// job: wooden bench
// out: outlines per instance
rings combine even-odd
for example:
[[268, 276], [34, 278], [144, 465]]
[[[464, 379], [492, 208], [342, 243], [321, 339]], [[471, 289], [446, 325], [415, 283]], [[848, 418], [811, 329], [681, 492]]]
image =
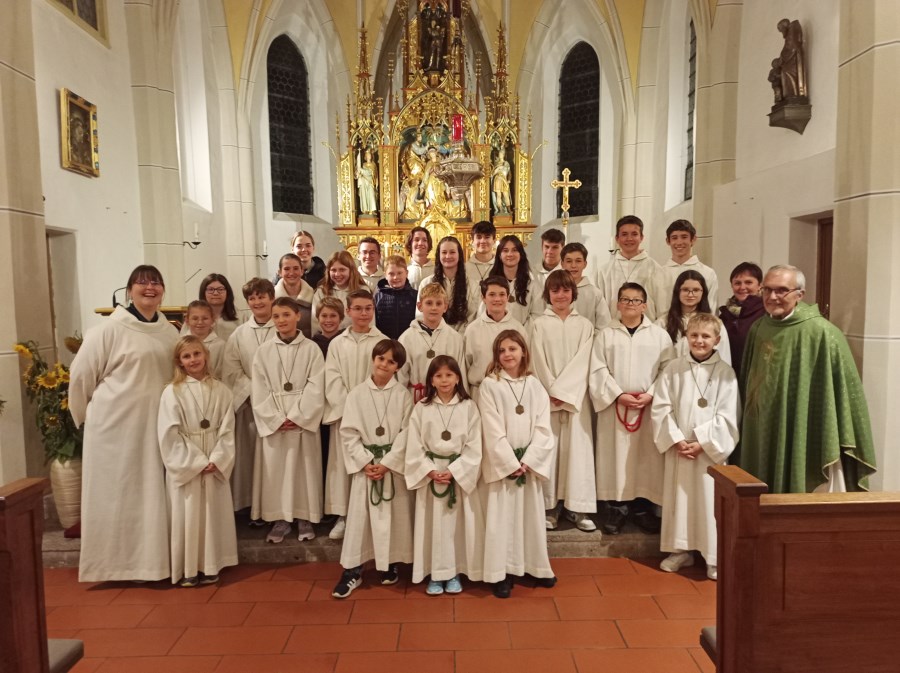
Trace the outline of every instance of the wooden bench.
[[0, 673], [66, 673], [83, 657], [83, 642], [78, 640], [47, 640], [42, 561], [43, 495], [48, 483], [46, 479], [22, 479], [0, 488]]
[[715, 511], [718, 528], [718, 584], [716, 629], [703, 629], [700, 640], [721, 673], [884, 673], [900, 671], [900, 493], [794, 494], [768, 494], [766, 485], [735, 466], [716, 466], [708, 469], [715, 482]]

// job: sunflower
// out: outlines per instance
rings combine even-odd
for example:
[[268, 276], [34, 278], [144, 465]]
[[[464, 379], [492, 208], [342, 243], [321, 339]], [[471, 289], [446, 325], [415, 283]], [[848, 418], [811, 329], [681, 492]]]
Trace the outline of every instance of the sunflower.
[[33, 355], [32, 351], [24, 344], [20, 342], [13, 346], [13, 350], [18, 353], [22, 356], [28, 358], [29, 360], [32, 359]]
[[38, 384], [42, 387], [49, 390], [56, 389], [59, 385], [59, 378], [56, 372], [52, 370], [47, 372], [43, 375], [38, 377], [37, 380]]

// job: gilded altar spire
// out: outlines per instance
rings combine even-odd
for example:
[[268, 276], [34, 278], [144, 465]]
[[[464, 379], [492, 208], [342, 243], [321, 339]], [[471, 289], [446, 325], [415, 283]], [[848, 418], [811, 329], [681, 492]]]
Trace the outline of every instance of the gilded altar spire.
[[356, 95], [357, 117], [362, 118], [366, 118], [370, 117], [373, 111], [373, 102], [371, 88], [371, 76], [369, 71], [367, 41], [367, 32], [363, 23], [360, 28], [358, 46], [358, 60], [356, 88]]
[[501, 20], [498, 30], [497, 65], [495, 76], [494, 98], [496, 103], [495, 115], [495, 119], [510, 118], [509, 88], [508, 90], [508, 60], [504, 26]]

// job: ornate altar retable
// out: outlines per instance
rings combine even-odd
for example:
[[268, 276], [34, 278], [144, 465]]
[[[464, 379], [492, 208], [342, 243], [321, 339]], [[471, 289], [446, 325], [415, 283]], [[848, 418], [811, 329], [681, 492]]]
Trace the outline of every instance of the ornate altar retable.
[[[531, 236], [531, 157], [520, 145], [519, 101], [512, 102], [508, 89], [506, 38], [502, 24], [498, 30], [496, 67], [490, 92], [481, 91], [481, 62], [476, 58], [474, 78], [466, 63], [466, 43], [463, 27], [469, 7], [468, 0], [450, 3], [446, 0], [418, 0], [417, 10], [410, 15], [409, 0], [399, 0], [398, 10], [405, 19], [400, 44], [403, 87], [389, 93], [387, 116], [384, 98], [373, 96], [365, 26], [360, 29], [358, 72], [352, 110], [348, 99], [346, 115], [346, 152], [337, 157], [340, 224], [336, 231], [344, 246], [353, 254], [362, 237], [373, 236], [382, 242], [383, 254], [406, 254], [402, 246], [411, 227], [422, 226], [430, 231], [435, 244], [444, 236], [455, 235], [468, 252], [472, 223], [490, 219], [498, 229], [498, 235], [516, 234], [526, 243]], [[388, 82], [395, 82], [393, 61], [388, 62]], [[337, 146], [341, 148], [341, 123], [336, 121]]]

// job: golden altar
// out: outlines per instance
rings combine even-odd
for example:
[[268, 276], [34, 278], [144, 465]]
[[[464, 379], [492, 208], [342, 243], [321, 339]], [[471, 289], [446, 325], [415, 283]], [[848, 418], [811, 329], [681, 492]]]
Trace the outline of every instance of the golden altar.
[[[337, 158], [339, 225], [336, 231], [343, 245], [354, 255], [360, 239], [370, 235], [381, 241], [383, 254], [407, 254], [403, 247], [409, 229], [421, 225], [431, 233], [435, 246], [443, 236], [454, 235], [469, 252], [471, 224], [484, 220], [492, 221], [500, 235], [515, 234], [527, 244], [534, 230], [531, 219], [531, 155], [522, 147], [519, 103], [509, 95], [506, 40], [502, 23], [498, 30], [496, 64], [490, 91], [481, 91], [482, 63], [476, 58], [473, 74], [466, 61], [466, 41], [462, 26], [470, 9], [468, 0], [451, 4], [446, 0], [419, 0], [411, 13], [408, 0], [399, 0], [398, 9], [405, 19], [400, 40], [400, 87], [388, 92], [388, 100], [373, 95], [365, 26], [361, 27], [358, 46], [358, 64], [353, 103], [348, 99], [344, 132], [338, 115], [335, 133], [340, 154]], [[388, 61], [388, 82], [395, 82], [395, 62]]]

